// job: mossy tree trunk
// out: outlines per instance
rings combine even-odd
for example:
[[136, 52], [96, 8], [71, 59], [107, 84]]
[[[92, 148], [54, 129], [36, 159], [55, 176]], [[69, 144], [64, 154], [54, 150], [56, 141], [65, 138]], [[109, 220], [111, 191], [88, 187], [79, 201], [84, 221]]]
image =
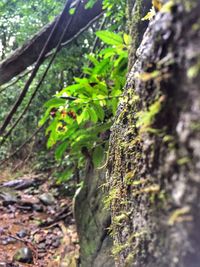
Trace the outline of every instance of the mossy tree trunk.
[[[119, 106], [115, 122], [112, 128], [107, 174], [109, 185], [109, 191], [107, 199], [110, 203], [112, 218], [112, 232], [114, 239], [113, 253], [115, 254], [116, 266], [159, 267], [196, 267], [200, 266], [200, 147], [200, 47], [200, 4], [198, 0], [188, 1], [164, 1], [172, 4], [163, 7], [150, 22], [142, 38], [137, 39], [138, 43], [133, 42], [129, 65], [130, 69], [123, 97]], [[133, 20], [131, 32], [139, 34], [133, 36], [133, 41], [142, 31], [138, 32], [139, 24]], [[133, 19], [135, 8], [129, 11]], [[129, 0], [131, 9], [134, 1]], [[141, 5], [148, 2], [144, 1]], [[137, 4], [142, 1], [136, 1]]]

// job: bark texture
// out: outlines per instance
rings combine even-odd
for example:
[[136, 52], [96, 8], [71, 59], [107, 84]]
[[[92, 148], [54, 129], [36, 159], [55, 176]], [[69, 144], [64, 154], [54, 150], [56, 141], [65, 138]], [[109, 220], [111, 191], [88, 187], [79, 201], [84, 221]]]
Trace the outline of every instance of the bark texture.
[[112, 240], [108, 233], [108, 228], [110, 225], [110, 213], [105, 209], [103, 201], [104, 195], [102, 190], [102, 186], [105, 182], [105, 174], [101, 172], [96, 172], [92, 170], [87, 172], [84, 183], [84, 186], [76, 198], [75, 205], [75, 216], [76, 220], [80, 243], [80, 267], [114, 267], [114, 260], [111, 253], [112, 244]]
[[[123, 98], [120, 103], [111, 136], [107, 177], [110, 184], [107, 199], [110, 203], [112, 216], [112, 228], [114, 239], [113, 252], [115, 256], [116, 266], [159, 267], [198, 267], [200, 263], [200, 234], [199, 230], [200, 220], [200, 126], [199, 122], [200, 114], [200, 24], [199, 16], [200, 12], [200, 4], [198, 0], [189, 1], [185, 0], [176, 4], [172, 0], [171, 11], [166, 9], [157, 13], [155, 17], [150, 23], [143, 37], [140, 45], [135, 56], [135, 45], [133, 45], [130, 61], [130, 70]], [[134, 27], [131, 32], [137, 31]]]
[[[39, 32], [34, 36], [28, 42], [18, 49], [7, 58], [4, 61], [0, 62], [0, 85], [1, 85], [7, 82], [17, 75], [24, 71], [24, 70], [35, 62], [39, 56], [42, 49], [55, 24], [58, 16], [54, 21], [46, 26]], [[102, 0], [98, 0], [92, 9], [85, 9], [85, 5], [87, 2], [87, 0], [82, 1], [80, 6], [74, 17], [69, 30], [66, 34], [64, 38], [63, 43], [69, 40], [79, 32], [87, 25], [96, 17], [101, 14], [102, 10]], [[67, 12], [66, 15], [61, 22], [54, 36], [53, 41], [49, 45], [46, 54], [56, 47], [58, 43], [64, 29], [68, 23], [71, 15]]]

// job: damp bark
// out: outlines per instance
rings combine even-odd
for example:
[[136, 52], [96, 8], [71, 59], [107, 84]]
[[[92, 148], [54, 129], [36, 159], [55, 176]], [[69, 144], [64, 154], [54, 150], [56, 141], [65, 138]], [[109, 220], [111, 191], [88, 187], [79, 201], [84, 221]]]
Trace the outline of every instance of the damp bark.
[[[120, 103], [112, 130], [110, 142], [109, 159], [107, 168], [108, 194], [107, 199], [110, 203], [112, 222], [112, 235], [114, 240], [113, 253], [115, 258], [116, 266], [159, 267], [198, 267], [200, 260], [200, 234], [198, 230], [200, 223], [200, 174], [200, 126], [199, 122], [200, 114], [200, 22], [199, 18], [200, 8], [199, 1], [180, 1], [162, 9], [155, 16], [150, 22], [148, 27], [136, 46], [134, 41], [130, 53], [129, 72], [123, 98]], [[139, 31], [138, 24], [130, 20], [131, 33]], [[130, 10], [129, 14], [133, 17], [136, 9], [131, 3], [136, 1], [129, 1]]]

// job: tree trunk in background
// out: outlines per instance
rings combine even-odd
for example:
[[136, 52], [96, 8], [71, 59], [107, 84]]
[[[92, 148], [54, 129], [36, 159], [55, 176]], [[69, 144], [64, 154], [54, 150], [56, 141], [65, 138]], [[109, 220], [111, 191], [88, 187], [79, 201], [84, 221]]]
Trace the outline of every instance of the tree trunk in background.
[[[116, 260], [116, 266], [161, 267], [200, 267], [200, 261], [200, 124], [200, 22], [199, 18], [200, 10], [200, 4], [198, 0], [184, 0], [173, 6], [170, 13], [165, 4], [164, 12], [158, 12], [155, 17], [150, 23], [144, 35], [141, 43], [135, 56], [136, 47], [139, 43], [133, 43], [129, 65], [130, 70], [123, 98], [119, 106], [115, 122], [112, 128], [107, 175], [109, 184], [109, 190], [108, 201], [110, 201], [112, 217], [112, 230], [114, 238], [113, 252]], [[132, 33], [138, 32], [138, 24], [132, 22]], [[134, 15], [131, 9], [128, 14]], [[130, 0], [129, 7], [134, 2]]]
[[104, 194], [102, 190], [102, 186], [105, 182], [105, 175], [102, 171], [96, 172], [92, 170], [88, 171], [84, 180], [84, 186], [79, 193], [76, 198], [75, 205], [75, 215], [78, 233], [79, 234], [80, 252], [81, 267], [114, 267], [114, 261], [111, 252], [112, 244], [112, 240], [108, 233], [108, 228], [110, 225], [110, 213], [105, 209], [103, 201], [104, 197]]

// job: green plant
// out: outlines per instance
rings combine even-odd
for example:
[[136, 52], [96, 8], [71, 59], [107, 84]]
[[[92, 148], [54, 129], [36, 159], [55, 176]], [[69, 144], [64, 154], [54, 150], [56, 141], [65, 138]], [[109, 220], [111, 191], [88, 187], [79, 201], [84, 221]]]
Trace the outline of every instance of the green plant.
[[[128, 47], [130, 43], [129, 35], [120, 33], [119, 34], [109, 31], [98, 31], [96, 34], [104, 44], [104, 48], [98, 53], [94, 54], [90, 54], [87, 56], [89, 63], [84, 65], [81, 78], [74, 77], [74, 83], [66, 87], [59, 92], [51, 99], [45, 103], [46, 111], [44, 115], [40, 121], [40, 125], [44, 124], [49, 119], [49, 124], [45, 134], [48, 135], [47, 147], [50, 148], [56, 145], [55, 154], [56, 160], [61, 161], [64, 156], [69, 155], [69, 161], [74, 162], [78, 162], [79, 167], [83, 166], [84, 162], [87, 157], [83, 151], [86, 151], [91, 158], [96, 168], [100, 165], [104, 156], [104, 151], [107, 147], [107, 143], [110, 127], [112, 123], [112, 119], [115, 114], [118, 102], [122, 94], [122, 90], [125, 82], [125, 76], [127, 64], [128, 51]], [[63, 179], [66, 180], [66, 176], [71, 177], [73, 171], [66, 170]], [[75, 164], [70, 164], [72, 170]]]

